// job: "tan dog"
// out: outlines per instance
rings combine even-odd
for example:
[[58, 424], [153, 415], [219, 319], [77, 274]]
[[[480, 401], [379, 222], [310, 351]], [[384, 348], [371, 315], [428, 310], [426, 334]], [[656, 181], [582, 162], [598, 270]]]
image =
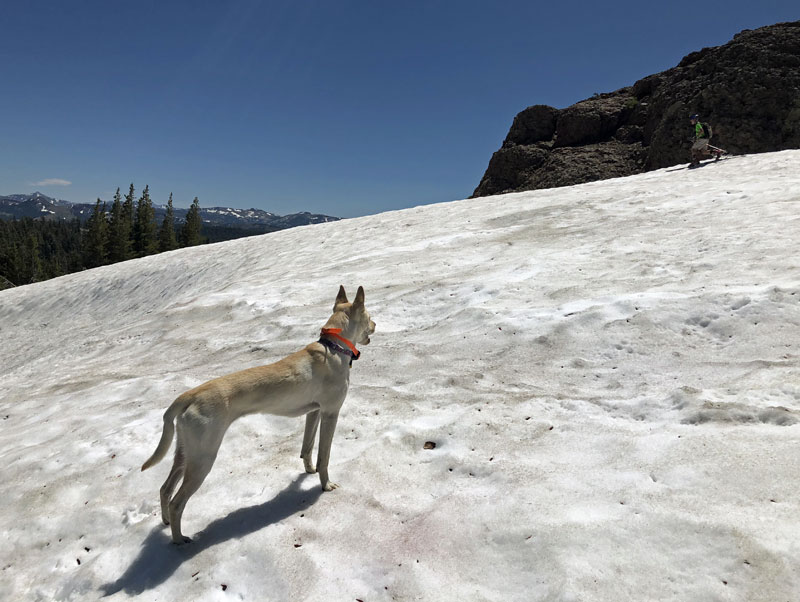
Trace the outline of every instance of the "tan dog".
[[[331, 446], [339, 412], [348, 391], [350, 366], [359, 355], [355, 345], [367, 345], [376, 327], [364, 305], [364, 289], [359, 287], [354, 302], [348, 302], [344, 288], [340, 287], [331, 316], [322, 331], [320, 340], [273, 364], [247, 369], [209, 381], [179, 396], [165, 412], [162, 437], [154, 453], [142, 466], [144, 470], [158, 463], [166, 454], [172, 442], [174, 431], [173, 421], [177, 418], [177, 441], [173, 466], [160, 491], [162, 517], [165, 524], [171, 525], [173, 543], [180, 544], [192, 541], [181, 534], [181, 517], [187, 501], [199, 488], [211, 469], [225, 432], [233, 421], [247, 414], [264, 413], [290, 417], [306, 415], [305, 432], [301, 452], [306, 473], [318, 472], [323, 490], [329, 491], [339, 486], [329, 481], [328, 470]], [[321, 426], [316, 469], [312, 461], [313, 445], [320, 422]], [[172, 493], [182, 477], [183, 483], [173, 498]]]

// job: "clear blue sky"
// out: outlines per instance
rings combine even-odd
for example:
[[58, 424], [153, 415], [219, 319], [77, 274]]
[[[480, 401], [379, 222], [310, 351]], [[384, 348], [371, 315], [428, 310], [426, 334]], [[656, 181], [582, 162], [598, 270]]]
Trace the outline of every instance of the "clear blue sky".
[[198, 195], [202, 206], [256, 207], [282, 214], [303, 210], [347, 217], [470, 196], [517, 112], [534, 103], [564, 107], [594, 94], [630, 85], [639, 78], [672, 67], [690, 51], [727, 42], [741, 29], [800, 19], [798, 1], [636, 2], [495, 2], [298, 0], [283, 2], [248, 0], [180, 1], [25, 1], [1, 3], [0, 23], [0, 194], [39, 191], [77, 203], [110, 198], [116, 188], [149, 184], [155, 202], [164, 202], [171, 191], [180, 207]]

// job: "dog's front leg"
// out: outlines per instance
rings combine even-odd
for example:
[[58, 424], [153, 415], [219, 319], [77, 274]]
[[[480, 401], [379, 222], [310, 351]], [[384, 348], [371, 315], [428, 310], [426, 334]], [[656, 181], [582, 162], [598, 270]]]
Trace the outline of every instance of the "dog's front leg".
[[316, 472], [316, 468], [313, 463], [312, 458], [314, 444], [320, 420], [320, 410], [317, 409], [306, 414], [306, 420], [304, 437], [301, 452], [301, 457], [303, 461], [306, 472], [312, 474]]
[[330, 491], [338, 487], [338, 485], [329, 481], [328, 474], [328, 467], [332, 442], [338, 418], [338, 411], [334, 413], [322, 413], [320, 435], [317, 462], [317, 468], [319, 473], [321, 485], [324, 491]]

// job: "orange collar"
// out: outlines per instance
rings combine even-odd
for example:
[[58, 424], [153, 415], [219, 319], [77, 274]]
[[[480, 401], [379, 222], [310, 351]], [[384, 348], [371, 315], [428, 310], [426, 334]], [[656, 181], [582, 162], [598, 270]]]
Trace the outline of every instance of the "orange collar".
[[357, 359], [360, 357], [360, 353], [351, 341], [341, 336], [342, 329], [338, 328], [323, 328], [321, 331], [321, 336], [327, 336], [343, 342], [350, 351], [352, 355], [352, 359]]

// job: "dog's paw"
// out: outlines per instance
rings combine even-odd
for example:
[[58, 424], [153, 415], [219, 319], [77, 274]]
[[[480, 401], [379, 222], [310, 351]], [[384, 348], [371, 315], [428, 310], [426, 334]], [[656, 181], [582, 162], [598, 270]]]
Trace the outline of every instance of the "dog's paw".
[[339, 485], [335, 483], [329, 482], [323, 486], [323, 491], [327, 492], [339, 488]]
[[182, 536], [180, 541], [175, 541], [173, 538], [173, 545], [177, 545], [178, 546], [190, 543], [192, 543], [192, 539], [188, 537], [184, 536]]
[[315, 465], [309, 461], [304, 461], [304, 464], [305, 472], [309, 474], [314, 474], [318, 471], [317, 470]]

